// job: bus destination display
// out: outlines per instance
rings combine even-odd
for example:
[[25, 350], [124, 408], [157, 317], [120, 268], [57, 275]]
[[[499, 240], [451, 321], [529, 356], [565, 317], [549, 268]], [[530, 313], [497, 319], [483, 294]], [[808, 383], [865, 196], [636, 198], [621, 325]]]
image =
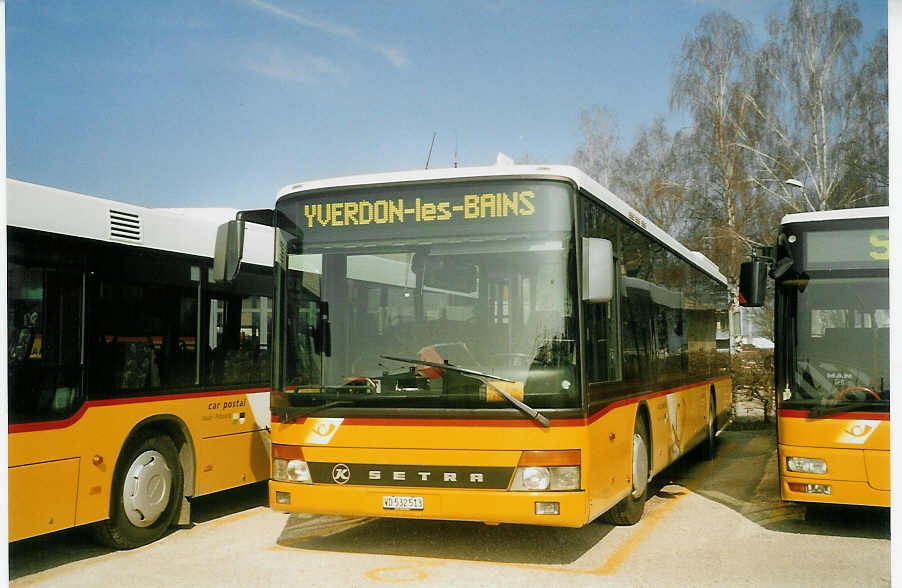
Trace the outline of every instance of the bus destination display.
[[559, 182], [526, 182], [509, 180], [427, 185], [359, 188], [308, 196], [286, 197], [279, 205], [302, 228], [304, 245], [373, 239], [434, 238], [465, 234], [498, 234], [538, 230], [551, 231], [567, 231], [571, 226], [569, 185]]

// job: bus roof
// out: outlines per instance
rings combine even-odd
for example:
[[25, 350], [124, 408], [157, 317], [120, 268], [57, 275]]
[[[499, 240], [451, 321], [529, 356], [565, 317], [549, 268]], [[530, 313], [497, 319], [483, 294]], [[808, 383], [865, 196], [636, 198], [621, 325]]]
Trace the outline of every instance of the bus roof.
[[575, 167], [559, 165], [496, 165], [492, 166], [403, 171], [331, 178], [292, 184], [281, 189], [278, 193], [279, 198], [293, 194], [321, 191], [336, 188], [459, 180], [482, 179], [488, 178], [543, 179], [565, 181], [573, 185], [619, 213], [627, 222], [661, 242], [722, 283], [727, 285], [727, 280], [716, 265], [701, 252], [691, 251], [603, 186]]
[[784, 216], [781, 221], [782, 225], [794, 223], [856, 219], [889, 217], [889, 207], [871, 207], [844, 209], [789, 214]]
[[[131, 246], [212, 258], [218, 225], [235, 218], [237, 210], [222, 208], [154, 209], [7, 178], [7, 225], [51, 233]], [[244, 260], [250, 263], [267, 266], [272, 266], [272, 229], [255, 225], [247, 227]]]

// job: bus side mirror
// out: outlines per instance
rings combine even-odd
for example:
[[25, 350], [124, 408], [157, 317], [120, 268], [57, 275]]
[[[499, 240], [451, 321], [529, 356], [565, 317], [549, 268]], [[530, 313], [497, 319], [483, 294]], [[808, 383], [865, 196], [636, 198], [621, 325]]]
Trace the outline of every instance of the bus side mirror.
[[750, 261], [742, 262], [740, 269], [739, 298], [740, 307], [763, 307], [766, 293], [767, 265], [766, 260], [756, 259]]
[[212, 278], [216, 282], [230, 282], [235, 280], [238, 274], [243, 253], [244, 237], [244, 221], [232, 220], [219, 226], [217, 231]]
[[604, 239], [583, 237], [582, 242], [582, 276], [583, 280], [582, 287], [582, 300], [594, 303], [605, 303], [612, 300], [614, 288], [614, 268], [612, 243], [608, 240]]

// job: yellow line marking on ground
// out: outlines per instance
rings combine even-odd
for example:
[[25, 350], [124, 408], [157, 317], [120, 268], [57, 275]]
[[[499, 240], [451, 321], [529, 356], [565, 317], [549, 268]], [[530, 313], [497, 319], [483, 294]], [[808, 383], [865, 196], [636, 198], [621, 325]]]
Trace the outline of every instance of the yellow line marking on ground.
[[367, 572], [366, 576], [371, 579], [376, 581], [396, 583], [403, 582], [410, 582], [423, 580], [428, 577], [428, 573], [421, 568], [435, 567], [445, 564], [441, 561], [432, 561], [420, 564], [412, 565], [406, 565], [377, 568]]
[[607, 559], [603, 565], [588, 573], [600, 575], [612, 575], [626, 559], [648, 536], [666, 514], [681, 500], [689, 493], [682, 493], [656, 509], [645, 518], [637, 531], [629, 536], [619, 548]]

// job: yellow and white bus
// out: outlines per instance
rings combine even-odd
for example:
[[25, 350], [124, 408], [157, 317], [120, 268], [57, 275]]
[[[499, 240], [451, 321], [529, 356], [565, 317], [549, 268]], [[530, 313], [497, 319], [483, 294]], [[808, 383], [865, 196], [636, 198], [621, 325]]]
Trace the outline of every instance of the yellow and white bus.
[[283, 188], [274, 213], [277, 243], [274, 360], [271, 507], [279, 511], [579, 526], [607, 512], [609, 520], [629, 525], [642, 517], [650, 477], [697, 445], [713, 456], [716, 434], [732, 413], [729, 351], [717, 351], [716, 333], [728, 320], [729, 290], [725, 279], [705, 256], [688, 250], [580, 171], [571, 167], [499, 166], [393, 173], [308, 182]]
[[740, 289], [746, 306], [759, 306], [762, 302], [767, 266], [772, 265], [775, 282], [775, 373], [780, 489], [783, 500], [889, 507], [890, 501], [889, 234], [888, 207], [874, 207], [787, 215], [782, 219], [778, 245], [756, 260], [744, 263], [745, 278]]
[[248, 231], [246, 262], [240, 279], [228, 285], [209, 280], [216, 229], [236, 211], [198, 209], [170, 210], [150, 209], [7, 179], [8, 435], [9, 537], [11, 541], [93, 522], [98, 536], [113, 547], [131, 548], [160, 538], [174, 522], [189, 523], [189, 498], [265, 479], [269, 476], [269, 393], [272, 305], [272, 233], [262, 227]]

